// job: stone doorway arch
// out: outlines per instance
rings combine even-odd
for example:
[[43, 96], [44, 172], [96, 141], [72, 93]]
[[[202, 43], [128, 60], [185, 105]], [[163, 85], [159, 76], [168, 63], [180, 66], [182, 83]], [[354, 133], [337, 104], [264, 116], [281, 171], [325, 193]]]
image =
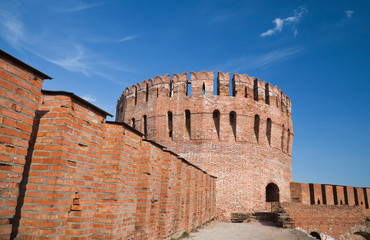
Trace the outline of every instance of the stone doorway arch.
[[310, 235], [315, 238], [321, 240], [320, 234], [316, 232], [311, 232]]
[[364, 232], [355, 232], [354, 235], [353, 239], [364, 240], [370, 240], [370, 233]]
[[280, 200], [279, 187], [274, 183], [269, 183], [266, 187], [266, 202], [279, 202]]

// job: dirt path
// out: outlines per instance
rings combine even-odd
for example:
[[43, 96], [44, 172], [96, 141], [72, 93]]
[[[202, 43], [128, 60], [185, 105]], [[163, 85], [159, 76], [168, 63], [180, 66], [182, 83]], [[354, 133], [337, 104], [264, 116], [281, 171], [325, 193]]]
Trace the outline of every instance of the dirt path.
[[299, 240], [313, 240], [315, 239], [302, 232], [298, 230], [292, 229], [288, 229], [278, 228], [274, 226], [268, 222], [262, 222], [238, 223], [231, 223], [219, 222], [215, 221], [207, 225], [200, 229], [196, 232], [192, 232], [187, 239], [196, 240]]

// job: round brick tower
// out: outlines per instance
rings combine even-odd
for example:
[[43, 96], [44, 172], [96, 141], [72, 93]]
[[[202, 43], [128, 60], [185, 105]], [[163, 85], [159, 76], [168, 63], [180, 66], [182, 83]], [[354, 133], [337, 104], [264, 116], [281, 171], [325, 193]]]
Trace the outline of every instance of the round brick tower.
[[[293, 131], [291, 113], [291, 100], [277, 87], [244, 74], [234, 74], [232, 81], [232, 96], [229, 95], [230, 73], [218, 72], [217, 83], [217, 95], [213, 94], [214, 72], [200, 72], [191, 72], [191, 81], [187, 79], [187, 74], [174, 74], [173, 79], [168, 75], [155, 77], [126, 89], [118, 100], [116, 112], [116, 121], [125, 122], [143, 133], [149, 139], [155, 140], [212, 175], [217, 176], [217, 210], [221, 219], [230, 219], [232, 213], [244, 213], [268, 211], [273, 201], [289, 201], [290, 191], [289, 185], [292, 180], [291, 157], [291, 149], [293, 137]], [[191, 95], [188, 90], [191, 84]]]

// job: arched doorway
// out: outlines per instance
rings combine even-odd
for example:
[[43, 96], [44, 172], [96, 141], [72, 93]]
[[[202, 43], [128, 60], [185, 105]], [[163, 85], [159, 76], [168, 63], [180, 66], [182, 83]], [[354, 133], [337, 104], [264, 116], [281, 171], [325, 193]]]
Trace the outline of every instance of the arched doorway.
[[277, 185], [273, 183], [269, 183], [266, 187], [266, 202], [279, 202], [279, 189]]
[[366, 232], [356, 232], [355, 234], [354, 232], [354, 236], [353, 239], [364, 240], [369, 240], [370, 238], [370, 234]]
[[311, 232], [310, 235], [315, 238], [318, 239], [322, 240], [321, 239], [320, 234], [316, 232]]

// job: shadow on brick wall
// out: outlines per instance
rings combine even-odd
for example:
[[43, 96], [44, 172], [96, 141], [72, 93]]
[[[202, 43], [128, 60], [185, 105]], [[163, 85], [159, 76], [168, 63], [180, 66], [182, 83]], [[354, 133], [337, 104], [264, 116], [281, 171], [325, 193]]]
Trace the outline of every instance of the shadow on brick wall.
[[24, 202], [25, 195], [29, 176], [29, 172], [31, 167], [33, 153], [39, 127], [41, 117], [47, 113], [49, 111], [43, 111], [37, 110], [35, 113], [35, 117], [33, 122], [32, 131], [30, 138], [29, 145], [27, 151], [27, 155], [25, 160], [24, 170], [22, 175], [22, 179], [19, 185], [19, 194], [17, 200], [16, 211], [14, 216], [11, 220], [10, 218], [10, 222], [12, 225], [12, 230], [10, 238], [10, 240], [12, 240], [16, 238], [18, 234], [19, 227], [21, 216], [21, 212]]

